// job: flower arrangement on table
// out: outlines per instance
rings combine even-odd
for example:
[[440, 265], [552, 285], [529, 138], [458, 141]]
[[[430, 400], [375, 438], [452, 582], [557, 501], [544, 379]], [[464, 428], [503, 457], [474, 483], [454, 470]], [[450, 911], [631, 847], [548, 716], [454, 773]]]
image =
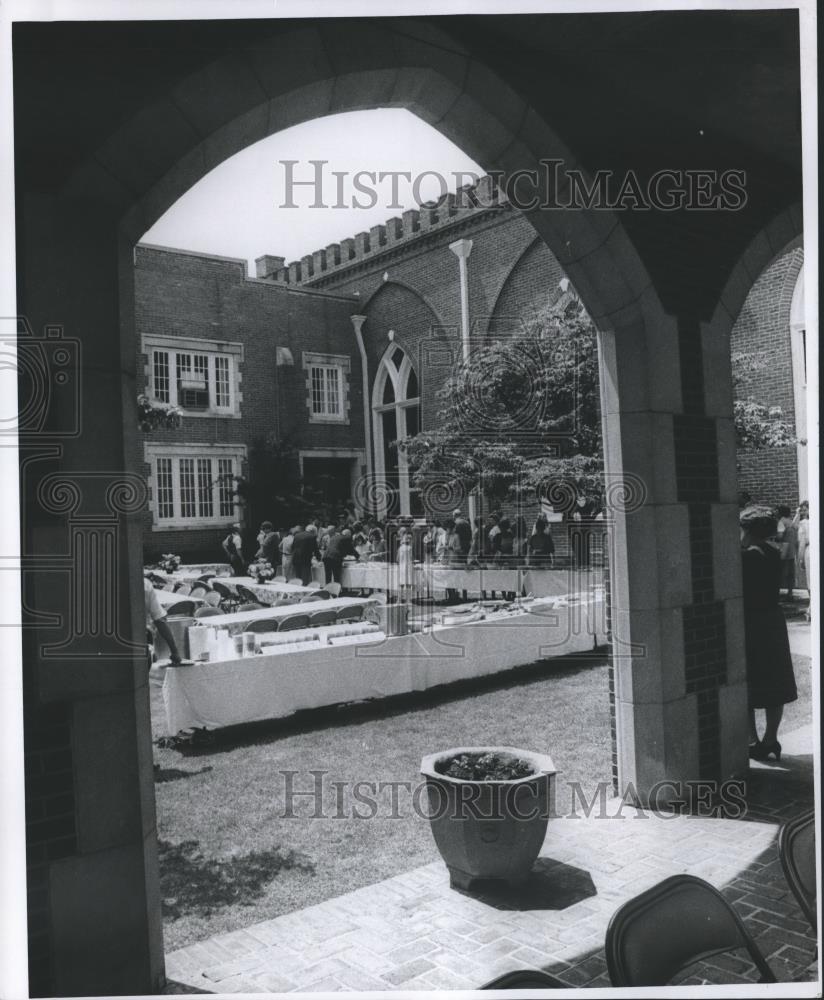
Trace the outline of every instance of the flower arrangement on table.
[[276, 571], [269, 561], [265, 560], [261, 560], [249, 565], [248, 570], [249, 576], [255, 578], [258, 583], [263, 583], [274, 578]]
[[174, 554], [163, 554], [157, 564], [158, 569], [166, 573], [171, 574], [175, 573], [181, 564], [181, 557]]

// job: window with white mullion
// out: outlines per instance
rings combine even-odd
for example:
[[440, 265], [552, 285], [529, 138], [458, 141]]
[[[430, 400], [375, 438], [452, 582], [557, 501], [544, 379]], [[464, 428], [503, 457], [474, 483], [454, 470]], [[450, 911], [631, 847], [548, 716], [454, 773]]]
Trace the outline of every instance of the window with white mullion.
[[175, 514], [174, 505], [174, 499], [175, 495], [173, 475], [173, 460], [168, 457], [157, 457], [156, 462], [155, 493], [158, 520], [168, 520], [173, 519]]
[[214, 386], [214, 404], [217, 409], [231, 409], [232, 405], [231, 384], [231, 368], [229, 356], [214, 355], [211, 359], [213, 373], [210, 384]]
[[196, 494], [194, 458], [179, 458], [179, 480], [180, 514], [181, 518], [192, 519], [196, 517]]
[[198, 516], [204, 518], [213, 518], [214, 504], [212, 478], [212, 458], [197, 458], [197, 484], [198, 506]]
[[168, 351], [154, 350], [152, 358], [153, 397], [161, 402], [168, 403], [172, 402], [171, 395], [170, 370], [170, 355]]
[[235, 513], [234, 488], [233, 478], [235, 471], [234, 459], [221, 457], [218, 461], [218, 507], [221, 517], [233, 517]]

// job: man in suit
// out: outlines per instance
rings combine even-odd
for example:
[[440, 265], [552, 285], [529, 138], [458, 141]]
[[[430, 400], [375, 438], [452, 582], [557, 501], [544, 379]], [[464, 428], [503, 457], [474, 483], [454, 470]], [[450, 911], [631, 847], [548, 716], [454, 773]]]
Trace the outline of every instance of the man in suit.
[[358, 554], [354, 547], [351, 529], [345, 528], [341, 533], [337, 532], [330, 536], [326, 548], [323, 559], [326, 575], [326, 582], [341, 582], [341, 577], [343, 559], [348, 556], [354, 556], [357, 560]]
[[264, 521], [261, 525], [260, 532], [258, 536], [259, 547], [254, 559], [268, 561], [274, 568], [278, 568], [280, 564], [281, 559], [279, 546], [281, 539], [279, 534], [274, 531], [273, 524], [269, 521]]
[[463, 515], [462, 511], [458, 508], [453, 511], [454, 527], [454, 531], [458, 538], [459, 546], [459, 553], [461, 557], [468, 556], [472, 540], [472, 528], [468, 521]]
[[317, 527], [313, 524], [308, 524], [304, 530], [295, 534], [292, 547], [293, 570], [301, 579], [304, 586], [308, 585], [312, 578], [312, 558], [320, 559], [320, 553], [317, 542]]

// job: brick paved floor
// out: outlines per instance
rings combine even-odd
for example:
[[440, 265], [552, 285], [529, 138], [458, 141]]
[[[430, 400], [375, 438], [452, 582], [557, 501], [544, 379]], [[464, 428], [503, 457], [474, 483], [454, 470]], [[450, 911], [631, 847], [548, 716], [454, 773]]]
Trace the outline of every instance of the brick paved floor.
[[[518, 968], [541, 968], [572, 986], [610, 986], [602, 947], [609, 917], [627, 899], [673, 873], [690, 872], [721, 888], [745, 921], [780, 981], [817, 979], [816, 940], [786, 885], [776, 851], [780, 823], [813, 806], [812, 727], [784, 735], [781, 765], [753, 765], [748, 783], [746, 819], [644, 815], [614, 799], [606, 800], [606, 814], [573, 818], [559, 801], [561, 817], [550, 821], [547, 837], [528, 888], [522, 894], [470, 895], [450, 889], [446, 867], [439, 861], [296, 912], [209, 939], [166, 955], [169, 992], [254, 992], [474, 989], [500, 974]], [[720, 957], [691, 972], [684, 984], [732, 982], [755, 978], [745, 959]]]

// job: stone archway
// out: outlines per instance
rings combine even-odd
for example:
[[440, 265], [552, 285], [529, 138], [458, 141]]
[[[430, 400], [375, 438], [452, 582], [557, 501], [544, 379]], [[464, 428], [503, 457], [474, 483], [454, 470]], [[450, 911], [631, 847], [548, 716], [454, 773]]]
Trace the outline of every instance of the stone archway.
[[[132, 409], [137, 383], [131, 270], [134, 243], [180, 194], [222, 160], [247, 145], [291, 124], [339, 111], [386, 106], [405, 106], [455, 141], [487, 169], [536, 170], [544, 157], [578, 162], [553, 129], [549, 114], [522, 96], [540, 81], [523, 82], [516, 67], [477, 51], [477, 28], [390, 19], [380, 22], [268, 23], [238, 44], [236, 28], [212, 39], [213, 49], [181, 78], [173, 49], [155, 54], [153, 98], [134, 103], [114, 79], [92, 128], [81, 127], [84, 113], [52, 83], [44, 103], [61, 110], [75, 135], [72, 159], [43, 157], [42, 148], [60, 145], [46, 130], [24, 155], [41, 169], [21, 178], [19, 304], [36, 331], [58, 321], [79, 346], [79, 368], [90, 390], [79, 396], [77, 431], [54, 451], [35, 440], [22, 472], [23, 499], [32, 503], [23, 538], [25, 557], [44, 570], [24, 580], [25, 605], [69, 618], [73, 592], [53, 553], [64, 550], [73, 519], [88, 528], [103, 521], [123, 564], [111, 584], [121, 632], [108, 635], [97, 656], [74, 660], [44, 655], [55, 633], [35, 618], [23, 637], [29, 731], [47, 742], [59, 733], [69, 805], [57, 836], [53, 825], [32, 831], [32, 861], [45, 899], [35, 935], [46, 956], [47, 990], [59, 993], [151, 992], [159, 987], [163, 973], [147, 688], [140, 646], [144, 615], [135, 554], [140, 552], [140, 526], [124, 493], [139, 450]], [[659, 782], [737, 775], [746, 765], [738, 555], [728, 540], [735, 510], [734, 457], [725, 450], [731, 426], [729, 357], [703, 311], [686, 305], [667, 315], [643, 259], [612, 212], [527, 212], [528, 219], [559, 260], [599, 327], [607, 474], [620, 490], [630, 476], [640, 493], [615, 504], [612, 573], [617, 778], [645, 800]], [[57, 470], [71, 483], [48, 508], [34, 502], [42, 482]], [[659, 262], [662, 277], [677, 283], [681, 260], [675, 254], [670, 272]], [[736, 293], [727, 289], [718, 308], [727, 310]], [[650, 236], [644, 260], [661, 251]], [[100, 421], [99, 414], [122, 413], [123, 421]], [[70, 399], [59, 419], [71, 425]]]

